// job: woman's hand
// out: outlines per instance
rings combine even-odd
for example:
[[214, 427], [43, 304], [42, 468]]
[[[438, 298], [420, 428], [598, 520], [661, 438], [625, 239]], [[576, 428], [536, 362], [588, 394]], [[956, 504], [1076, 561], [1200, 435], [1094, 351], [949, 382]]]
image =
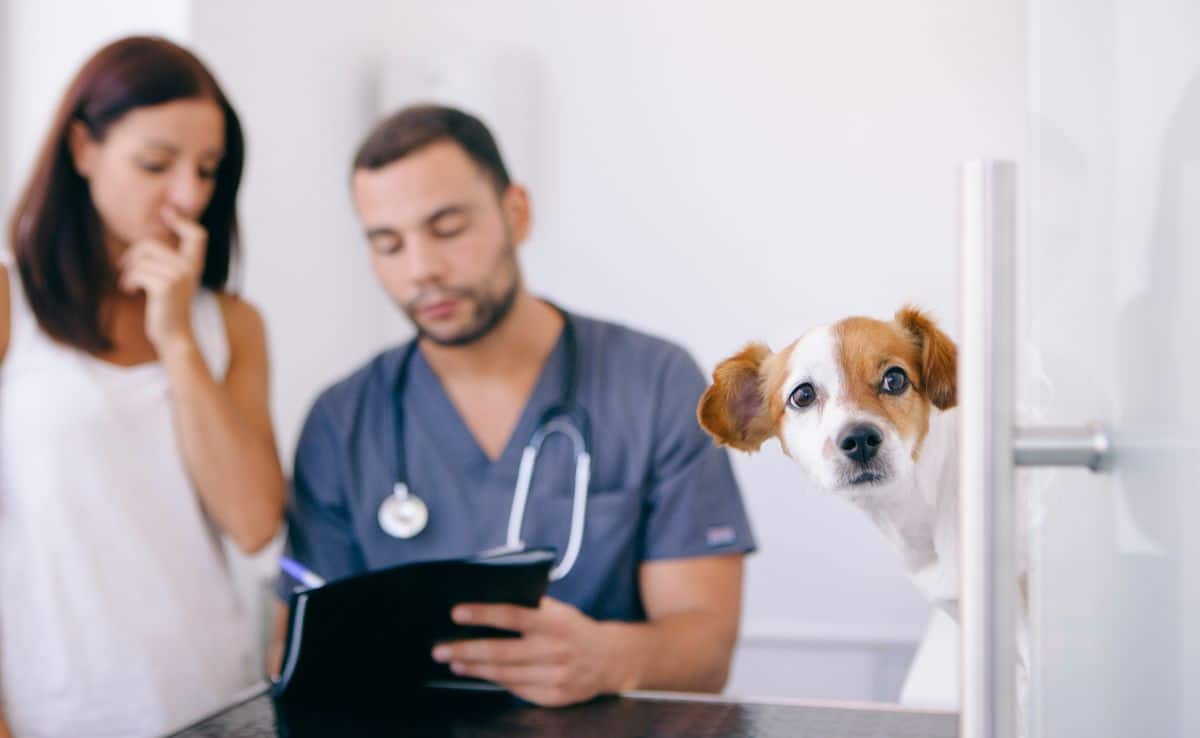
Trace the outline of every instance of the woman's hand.
[[121, 258], [119, 287], [126, 292], [144, 291], [146, 295], [145, 328], [148, 337], [160, 356], [176, 345], [190, 346], [194, 344], [190, 318], [190, 308], [203, 272], [207, 240], [207, 234], [203, 227], [168, 206], [163, 209], [164, 220], [179, 238], [177, 250], [160, 241], [149, 239], [133, 243]]

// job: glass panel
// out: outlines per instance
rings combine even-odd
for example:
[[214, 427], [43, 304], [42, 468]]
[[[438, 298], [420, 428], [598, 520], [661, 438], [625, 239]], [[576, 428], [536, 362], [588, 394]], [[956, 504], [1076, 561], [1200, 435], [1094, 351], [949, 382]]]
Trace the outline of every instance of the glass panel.
[[1030, 499], [1033, 611], [1033, 734], [1044, 736], [1200, 736], [1200, 674], [1197, 626], [1200, 622], [1200, 537], [1193, 533], [1200, 516], [1200, 391], [1191, 374], [1200, 364], [1200, 44], [1200, 4], [1192, 0], [1040, 0], [1029, 5], [1031, 152], [1027, 183], [1028, 214], [1022, 324], [1033, 350], [1022, 357], [1023, 399], [1044, 422], [1073, 423], [1095, 418], [1111, 424], [1118, 456], [1111, 476], [1079, 471], [1029, 472], [1022, 477]]

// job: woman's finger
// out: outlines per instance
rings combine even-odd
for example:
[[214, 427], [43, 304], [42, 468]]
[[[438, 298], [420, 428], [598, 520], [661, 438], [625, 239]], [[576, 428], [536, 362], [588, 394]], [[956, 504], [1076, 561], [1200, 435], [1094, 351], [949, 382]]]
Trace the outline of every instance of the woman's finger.
[[168, 206], [163, 209], [165, 221], [179, 238], [179, 253], [199, 272], [203, 267], [207, 242], [207, 233], [201, 225], [179, 213], [175, 208]]

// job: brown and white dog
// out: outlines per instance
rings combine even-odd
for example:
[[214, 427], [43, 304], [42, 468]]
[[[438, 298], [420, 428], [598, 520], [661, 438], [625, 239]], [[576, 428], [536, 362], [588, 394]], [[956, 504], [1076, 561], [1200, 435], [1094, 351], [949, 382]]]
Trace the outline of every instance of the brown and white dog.
[[[842, 495], [865, 512], [900, 553], [910, 577], [931, 603], [958, 620], [959, 590], [957, 379], [957, 346], [922, 310], [906, 305], [888, 322], [857, 316], [809, 331], [777, 354], [761, 343], [753, 343], [715, 367], [712, 384], [701, 397], [697, 413], [700, 424], [721, 444], [745, 451], [756, 451], [770, 437], [824, 489]], [[1022, 554], [1017, 654], [1019, 692], [1023, 702], [1028, 676], [1026, 557]], [[1024, 520], [1018, 515], [1018, 548], [1024, 553]]]
[[719, 364], [697, 410], [700, 423], [719, 443], [745, 451], [755, 451], [770, 437], [824, 489], [844, 496], [867, 514], [899, 552], [911, 577], [931, 602], [957, 618], [958, 600], [956, 345], [926, 314], [913, 307], [904, 307], [891, 323], [857, 316], [811, 330], [778, 353], [757, 342]]

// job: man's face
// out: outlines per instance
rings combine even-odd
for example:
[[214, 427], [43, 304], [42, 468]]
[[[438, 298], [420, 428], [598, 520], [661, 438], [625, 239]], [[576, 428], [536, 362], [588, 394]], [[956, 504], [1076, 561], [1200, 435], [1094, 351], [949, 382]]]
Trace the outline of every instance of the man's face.
[[353, 177], [354, 199], [370, 245], [372, 265], [383, 288], [412, 320], [419, 333], [440, 345], [466, 345], [484, 335], [506, 315], [520, 287], [520, 276], [515, 253], [517, 245], [525, 238], [530, 223], [525, 192], [515, 185], [499, 195], [490, 177], [453, 140], [437, 141], [377, 170], [357, 170]]

